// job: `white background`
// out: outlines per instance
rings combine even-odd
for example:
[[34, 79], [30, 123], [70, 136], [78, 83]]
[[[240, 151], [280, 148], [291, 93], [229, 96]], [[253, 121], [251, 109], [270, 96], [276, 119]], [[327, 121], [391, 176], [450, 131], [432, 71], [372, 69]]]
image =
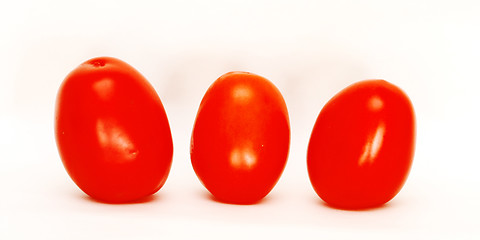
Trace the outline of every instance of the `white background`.
[[[52, 1], [0, 1], [0, 239], [157, 239], [184, 238], [245, 239], [254, 237], [331, 239], [335, 238], [404, 239], [410, 238], [480, 239], [480, 153], [479, 67], [480, 63], [480, 1], [305, 1], [225, 1], [217, 0], [187, 1]], [[57, 90], [64, 77], [80, 63], [95, 56], [110, 56], [120, 58], [138, 69], [155, 87], [166, 108], [174, 138], [174, 155], [171, 173], [164, 187], [148, 201], [134, 204], [112, 205], [95, 202], [78, 189], [64, 170], [55, 145], [53, 126], [54, 104]], [[366, 211], [346, 211], [333, 209], [323, 204], [311, 187], [306, 170], [306, 150], [309, 136], [315, 120], [325, 102], [337, 92], [355, 81], [381, 77], [401, 87], [411, 98], [417, 114], [417, 142], [415, 159], [409, 179], [397, 197], [383, 207]], [[282, 92], [289, 108], [292, 135], [289, 159], [282, 178], [265, 200], [256, 205], [244, 206], [223, 204], [214, 201], [196, 178], [189, 159], [189, 139], [198, 105], [208, 86], [221, 75], [232, 70], [250, 71], [270, 79]]]

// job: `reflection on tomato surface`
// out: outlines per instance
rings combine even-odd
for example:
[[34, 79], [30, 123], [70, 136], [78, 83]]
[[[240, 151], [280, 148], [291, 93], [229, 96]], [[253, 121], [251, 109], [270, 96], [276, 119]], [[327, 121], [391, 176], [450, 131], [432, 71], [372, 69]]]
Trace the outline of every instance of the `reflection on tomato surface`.
[[313, 128], [308, 148], [307, 163], [310, 180], [316, 193], [327, 203], [335, 207], [349, 209], [361, 209], [379, 206], [389, 201], [400, 191], [406, 180], [413, 160], [415, 144], [415, 119], [413, 107], [407, 95], [397, 87], [383, 80], [368, 80], [353, 84], [343, 90], [333, 97], [324, 107], [320, 113]]
[[114, 58], [104, 57], [92, 59], [80, 65], [69, 74], [62, 84], [58, 92], [55, 115], [55, 132], [58, 149], [65, 168], [72, 179], [85, 193], [98, 200], [105, 202], [117, 203], [134, 201], [154, 193], [160, 189], [167, 179], [171, 164], [173, 152], [173, 144], [169, 125], [166, 114], [160, 99], [153, 88], [143, 76], [127, 63]]
[[286, 163], [289, 149], [290, 133], [288, 114], [286, 106], [281, 94], [273, 84], [264, 78], [254, 74], [243, 72], [232, 72], [224, 75], [214, 82], [207, 91], [199, 107], [192, 134], [191, 143], [191, 158], [193, 167], [202, 184], [214, 195], [216, 199], [227, 203], [244, 204], [250, 204], [258, 202], [269, 193], [281, 176]]

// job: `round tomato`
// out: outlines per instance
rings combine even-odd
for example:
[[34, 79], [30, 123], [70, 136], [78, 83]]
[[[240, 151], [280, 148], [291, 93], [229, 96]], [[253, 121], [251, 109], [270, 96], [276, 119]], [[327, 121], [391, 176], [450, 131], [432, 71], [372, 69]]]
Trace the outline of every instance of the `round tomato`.
[[55, 133], [58, 150], [65, 168], [72, 179], [80, 189], [97, 200], [116, 203], [133, 201], [154, 193], [160, 189], [166, 180], [171, 166], [173, 151], [172, 139], [169, 125], [164, 108], [154, 89], [142, 75], [128, 64], [118, 59], [106, 57], [99, 57], [85, 62], [72, 71], [63, 82], [59, 90], [56, 103], [55, 122]]
[[279, 179], [286, 164], [289, 149], [290, 137], [290, 131], [288, 114], [285, 102], [279, 90], [270, 82], [266, 79], [257, 75], [245, 72], [231, 72], [222, 76], [212, 84], [206, 93], [200, 105], [194, 125], [191, 141], [191, 159], [193, 167], [202, 184], [219, 200], [226, 203], [245, 204], [251, 204], [259, 201], [269, 193]]
[[404, 92], [397, 87], [383, 80], [368, 80], [352, 84], [336, 95], [324, 106], [317, 119], [312, 132], [308, 148], [307, 163], [310, 180], [316, 193], [326, 202], [334, 207], [348, 209], [359, 209], [379, 206], [391, 200], [401, 189], [407, 178], [413, 159], [415, 143], [415, 119], [414, 112], [411, 102]]

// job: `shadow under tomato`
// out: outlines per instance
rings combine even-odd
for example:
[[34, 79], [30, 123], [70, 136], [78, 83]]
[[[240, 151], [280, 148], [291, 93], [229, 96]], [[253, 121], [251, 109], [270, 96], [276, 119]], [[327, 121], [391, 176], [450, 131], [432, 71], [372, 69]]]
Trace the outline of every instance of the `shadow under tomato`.
[[323, 205], [321, 206], [327, 207], [331, 209], [345, 211], [361, 212], [374, 211], [380, 211], [385, 210], [394, 206], [396, 204], [392, 204], [391, 201], [381, 205], [372, 207], [360, 208], [344, 208], [333, 205], [330, 204], [320, 199], [318, 199], [318, 204]]
[[217, 198], [209, 192], [207, 191], [203, 191], [201, 194], [204, 198], [214, 202], [229, 205], [235, 205], [242, 206], [255, 205], [264, 204], [271, 201], [271, 197], [268, 195], [265, 197], [259, 200], [260, 201], [245, 203], [235, 203], [223, 201]]
[[156, 194], [150, 195], [136, 200], [125, 202], [109, 202], [103, 201], [93, 198], [90, 196], [86, 194], [82, 194], [81, 197], [83, 199], [87, 201], [104, 204], [115, 205], [120, 205], [139, 204], [143, 204], [152, 202], [157, 201], [160, 197]]

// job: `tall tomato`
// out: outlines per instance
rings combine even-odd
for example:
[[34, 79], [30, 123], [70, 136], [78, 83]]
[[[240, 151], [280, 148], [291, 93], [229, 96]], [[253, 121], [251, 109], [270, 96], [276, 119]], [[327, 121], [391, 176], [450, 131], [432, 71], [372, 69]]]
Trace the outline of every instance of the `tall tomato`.
[[139, 199], [154, 193], [160, 189], [166, 180], [171, 166], [173, 151], [172, 138], [168, 121], [164, 108], [154, 89], [142, 75], [128, 64], [118, 59], [107, 57], [101, 57], [86, 61], [71, 72], [65, 79], [58, 92], [55, 115], [55, 133], [58, 150], [65, 168], [72, 179], [80, 189], [95, 199], [106, 202], [127, 202]]

